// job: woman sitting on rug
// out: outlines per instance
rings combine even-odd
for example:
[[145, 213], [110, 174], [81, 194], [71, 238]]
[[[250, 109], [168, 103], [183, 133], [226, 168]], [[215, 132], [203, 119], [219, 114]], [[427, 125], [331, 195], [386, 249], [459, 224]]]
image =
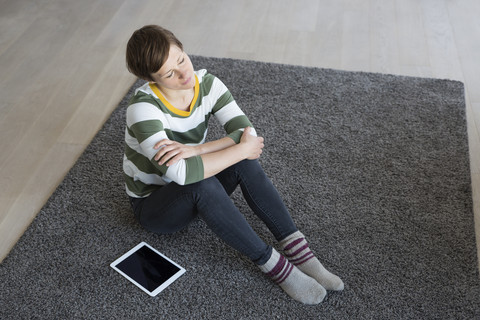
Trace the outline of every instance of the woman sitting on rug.
[[[229, 245], [252, 260], [266, 274], [294, 299], [306, 304], [319, 304], [324, 298], [327, 290], [342, 290], [344, 285], [341, 279], [326, 270], [310, 250], [303, 234], [298, 231], [279, 195], [257, 160], [264, 146], [263, 142], [224, 84], [217, 78], [205, 70], [194, 71], [192, 64], [181, 43], [171, 32], [155, 25], [149, 25], [134, 32], [127, 45], [126, 58], [129, 71], [148, 82], [136, 90], [127, 109], [127, 125], [125, 137], [124, 173], [127, 191], [136, 217], [143, 227], [158, 234], [173, 233], [185, 227], [198, 215], [214, 233]], [[251, 209], [267, 226], [279, 242], [284, 255], [278, 252], [259, 238], [229, 197], [238, 185]], [[226, 137], [215, 141], [204, 142], [210, 115], [215, 116], [226, 130]]]

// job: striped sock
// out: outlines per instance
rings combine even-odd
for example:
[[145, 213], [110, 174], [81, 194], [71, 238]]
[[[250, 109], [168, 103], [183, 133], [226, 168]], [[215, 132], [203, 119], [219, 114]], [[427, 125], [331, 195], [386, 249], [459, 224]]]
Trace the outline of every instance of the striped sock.
[[327, 270], [324, 267], [314, 255], [310, 249], [304, 236], [301, 232], [297, 231], [280, 242], [280, 246], [283, 248], [283, 251], [288, 260], [304, 273], [318, 281], [322, 286], [328, 290], [340, 291], [344, 289], [344, 283], [339, 277], [331, 273]]
[[273, 248], [271, 258], [263, 265], [259, 266], [261, 270], [277, 284], [291, 297], [296, 300], [305, 304], [318, 304], [323, 300], [326, 294], [326, 290], [316, 281], [303, 273], [275, 250]]

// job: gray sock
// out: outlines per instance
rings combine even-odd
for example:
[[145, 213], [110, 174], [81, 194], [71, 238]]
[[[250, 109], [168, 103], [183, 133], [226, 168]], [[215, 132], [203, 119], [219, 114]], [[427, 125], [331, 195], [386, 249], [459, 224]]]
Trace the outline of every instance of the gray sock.
[[259, 266], [261, 270], [265, 273], [287, 293], [292, 298], [305, 304], [317, 304], [321, 302], [326, 295], [326, 290], [316, 281], [303, 273], [275, 250], [273, 248], [271, 258], [263, 265]]
[[344, 283], [339, 277], [326, 270], [309, 248], [304, 236], [301, 232], [297, 231], [280, 242], [280, 245], [283, 249], [285, 255], [291, 263], [298, 267], [301, 271], [318, 281], [325, 289], [330, 290], [340, 291], [344, 289]]

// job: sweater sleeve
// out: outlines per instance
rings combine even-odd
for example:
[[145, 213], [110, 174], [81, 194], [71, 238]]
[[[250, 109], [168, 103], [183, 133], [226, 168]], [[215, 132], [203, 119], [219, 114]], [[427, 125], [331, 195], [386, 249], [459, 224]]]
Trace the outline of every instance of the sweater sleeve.
[[[143, 102], [129, 105], [127, 112], [127, 133], [130, 137], [129, 147], [131, 151], [133, 163], [143, 175], [154, 174], [159, 175], [167, 183], [174, 181], [181, 185], [192, 183], [202, 180], [204, 176], [204, 172], [203, 163], [201, 157], [197, 156], [186, 159], [182, 159], [172, 166], [160, 165], [154, 158], [159, 149], [154, 149], [155, 144], [163, 139], [171, 139], [164, 127], [162, 120], [163, 114], [155, 105]], [[140, 158], [146, 159], [140, 162]]]
[[228, 89], [220, 79], [215, 78], [212, 85], [212, 92], [214, 93], [216, 101], [212, 111], [213, 114], [225, 129], [227, 136], [233, 139], [237, 143], [239, 143], [244, 129], [249, 126], [253, 129], [251, 133], [256, 136], [257, 134], [252, 124], [244, 113], [237, 104], [232, 95]]

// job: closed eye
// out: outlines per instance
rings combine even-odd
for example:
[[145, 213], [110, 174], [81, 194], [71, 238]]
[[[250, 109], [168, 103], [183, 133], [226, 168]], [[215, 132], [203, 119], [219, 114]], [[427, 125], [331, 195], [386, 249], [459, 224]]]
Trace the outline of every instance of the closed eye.
[[[178, 61], [178, 65], [180, 65], [184, 63], [185, 61], [185, 57], [183, 54], [182, 57], [180, 61]], [[164, 76], [166, 78], [172, 78], [173, 74], [174, 76], [174, 71], [172, 70], [169, 74]]]

